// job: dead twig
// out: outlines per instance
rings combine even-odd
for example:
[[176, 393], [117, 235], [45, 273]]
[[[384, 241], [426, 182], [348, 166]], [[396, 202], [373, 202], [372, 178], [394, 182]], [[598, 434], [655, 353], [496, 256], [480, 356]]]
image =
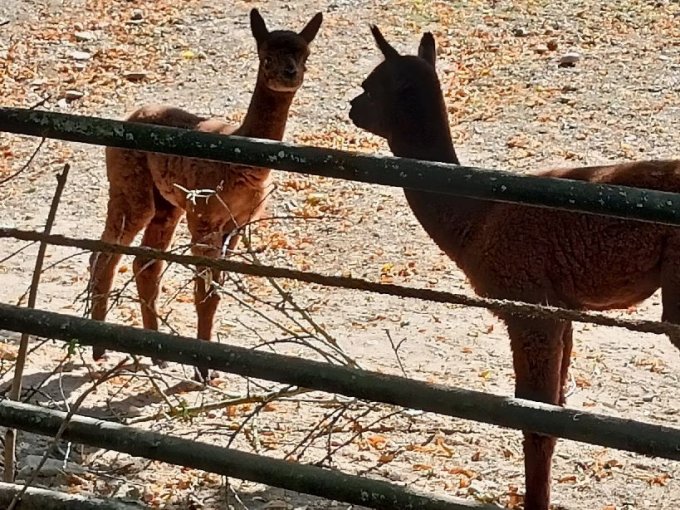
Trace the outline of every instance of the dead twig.
[[272, 395], [271, 398], [262, 401], [247, 415], [243, 419], [231, 436], [227, 444], [227, 448], [230, 448], [233, 442], [241, 431], [244, 429], [248, 422], [258, 415], [265, 406], [278, 398], [277, 393], [279, 394], [290, 391], [295, 388], [291, 386], [287, 386]]
[[20, 248], [16, 250], [0, 260], [0, 264], [2, 264], [6, 262], [26, 249], [34, 245], [35, 241], [26, 244]]
[[[321, 335], [331, 346], [338, 347], [337, 340], [331, 336], [328, 332], [317, 323], [306, 310], [303, 309], [293, 300], [291, 295], [282, 288], [274, 278], [270, 277], [266, 277], [271, 286], [281, 295], [282, 299], [286, 302], [299, 314], [307, 321], [317, 334]], [[256, 265], [263, 265], [262, 263], [253, 251], [250, 255], [252, 263]], [[350, 358], [346, 358], [346, 360], [350, 365], [359, 368], [355, 361]], [[244, 240], [249, 250], [251, 246], [249, 242]]]
[[10, 181], [18, 176], [22, 173], [27, 169], [28, 169], [46, 141], [46, 138], [42, 138], [38, 145], [29, 158], [25, 164], [18, 170], [16, 172], [5, 178], [0, 180], [0, 186]]
[[[345, 441], [336, 446], [333, 450], [329, 451], [322, 459], [313, 464], [317, 466], [323, 466], [324, 463], [332, 458], [338, 451], [352, 443], [368, 429], [383, 421], [395, 416], [403, 413], [403, 409], [399, 409], [389, 413], [386, 415], [382, 415], [365, 427], [357, 423], [358, 431]], [[368, 415], [372, 411], [376, 410], [377, 406], [372, 406], [359, 417], [355, 421], [355, 423], [359, 419]]]
[[340, 407], [335, 408], [325, 414], [320, 418], [315, 425], [311, 427], [303, 438], [284, 456], [284, 460], [291, 459], [295, 453], [295, 461], [299, 462], [306, 451], [312, 444], [317, 439], [323, 435], [324, 431], [324, 424], [328, 423], [331, 428], [345, 413], [349, 411], [351, 406], [355, 400], [340, 404]]
[[37, 102], [31, 106], [30, 105], [29, 110], [32, 110], [38, 108], [42, 106], [51, 98], [51, 94], [48, 94], [42, 98]]
[[389, 329], [384, 329], [396, 358], [402, 373], [406, 378], [407, 376], [406, 371], [401, 359], [401, 357], [399, 353], [399, 349], [406, 339], [406, 338], [403, 339], [395, 345], [390, 332]]
[[295, 396], [311, 392], [312, 390], [301, 388], [293, 388], [287, 387], [282, 389], [268, 394], [260, 395], [247, 396], [210, 403], [197, 406], [181, 408], [171, 408], [170, 411], [160, 411], [154, 414], [131, 419], [124, 422], [128, 425], [136, 424], [156, 420], [160, 414], [166, 414], [172, 417], [182, 417], [197, 416], [201, 414], [216, 410], [223, 409], [233, 406], [256, 403], [269, 403], [277, 399]]
[[93, 382], [92, 386], [83, 392], [76, 400], [68, 412], [50, 445], [46, 450], [36, 468], [24, 485], [21, 491], [16, 494], [7, 508], [7, 510], [14, 510], [21, 499], [22, 496], [35, 480], [40, 470], [44, 465], [48, 458], [51, 448], [56, 445], [66, 430], [71, 419], [80, 407], [86, 398], [102, 384], [117, 374], [122, 367], [130, 361], [127, 357], [114, 367], [107, 371], [98, 379]]

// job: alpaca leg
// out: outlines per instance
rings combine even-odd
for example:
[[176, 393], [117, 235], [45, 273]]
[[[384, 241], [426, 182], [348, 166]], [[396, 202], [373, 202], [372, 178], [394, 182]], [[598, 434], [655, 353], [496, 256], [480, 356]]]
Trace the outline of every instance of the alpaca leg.
[[[139, 297], [144, 328], [158, 331], [158, 316], [156, 308], [156, 303], [159, 291], [161, 275], [164, 265], [163, 261], [140, 256], [135, 258], [133, 265], [135, 278]], [[162, 250], [167, 250], [171, 243], [177, 225], [182, 215], [183, 211], [166, 201], [156, 192], [154, 197], [155, 201], [155, 215], [146, 228], [141, 245], [147, 247]], [[154, 364], [165, 367], [166, 363], [161, 360], [153, 359]]]
[[[564, 365], [562, 358], [565, 348], [563, 344], [564, 323], [553, 321], [521, 320], [513, 318], [507, 321], [512, 346], [514, 366], [516, 377], [516, 397], [553, 404], [559, 404], [563, 391], [561, 387]], [[554, 437], [524, 432], [525, 473], [526, 483], [525, 510], [548, 510], [550, 501], [551, 475], [551, 463], [556, 441]]]
[[566, 403], [566, 399], [565, 392], [568, 379], [568, 375], [571, 358], [571, 354], [573, 345], [573, 330], [572, 325], [569, 321], [565, 326], [562, 336], [562, 342], [563, 348], [561, 368], [561, 387], [559, 405], [563, 407]]
[[[215, 313], [221, 298], [217, 287], [223, 283], [221, 271], [204, 267], [198, 267], [195, 282], [195, 305], [197, 313], [197, 338], [211, 341]], [[218, 258], [222, 249], [222, 244], [226, 239], [227, 245], [227, 257], [234, 250], [240, 239], [240, 234], [235, 234], [227, 237], [216, 234], [203, 236], [203, 242], [193, 244], [192, 249], [195, 255], [205, 256], [213, 258]], [[197, 367], [195, 380], [206, 381], [215, 376], [215, 373], [211, 374], [207, 367]]]
[[[197, 338], [209, 341], [211, 340], [214, 318], [217, 308], [221, 298], [217, 288], [221, 283], [221, 272], [217, 270], [204, 267], [198, 267], [195, 279], [195, 288], [194, 293], [195, 305], [197, 316]], [[198, 366], [196, 372], [195, 379], [202, 382], [208, 381], [211, 377], [208, 367], [202, 366]], [[202, 250], [193, 250], [196, 255], [206, 256], [206, 253]]]
[[[663, 258], [661, 273], [662, 303], [663, 307], [662, 320], [680, 325], [680, 235], [676, 235], [669, 239]], [[669, 334], [669, 340], [680, 350], [680, 334]]]
[[[211, 340], [214, 317], [220, 300], [220, 296], [217, 288], [221, 282], [221, 271], [201, 266], [197, 266], [194, 281], [194, 302], [197, 315], [197, 338], [209, 341]], [[200, 213], [188, 209], [187, 214], [187, 224], [192, 236], [192, 253], [197, 256], [201, 256], [216, 259], [220, 257], [223, 237], [220, 228], [203, 220]], [[195, 379], [200, 382], [207, 382], [210, 377], [209, 369], [203, 365], [196, 368]]]
[[[105, 228], [100, 240], [105, 242], [130, 245], [137, 233], [143, 229], [153, 212], [153, 204], [149, 201], [147, 205], [139, 202], [132, 206], [124, 194], [112, 189], [109, 198]], [[111, 289], [116, 268], [121, 258], [120, 254], [93, 252], [90, 258], [90, 275], [91, 317], [95, 320], [105, 321], [108, 309], [108, 298]], [[93, 359], [98, 361], [105, 353], [105, 349], [98, 346], [93, 346]]]

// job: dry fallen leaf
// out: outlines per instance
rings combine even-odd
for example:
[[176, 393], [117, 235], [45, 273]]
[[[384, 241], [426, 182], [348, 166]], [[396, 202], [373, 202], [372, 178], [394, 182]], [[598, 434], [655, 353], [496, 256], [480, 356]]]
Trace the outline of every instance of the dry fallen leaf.
[[670, 478], [669, 474], [664, 473], [650, 478], [647, 480], [650, 486], [666, 486], [667, 483]]
[[507, 507], [513, 510], [521, 508], [523, 504], [524, 500], [523, 496], [519, 494], [518, 486], [513, 485], [508, 486], [508, 498]]
[[388, 463], [393, 461], [396, 455], [393, 453], [384, 453], [379, 457], [378, 462], [379, 464], [383, 464]]
[[16, 360], [17, 356], [17, 352], [18, 348], [14, 346], [4, 343], [0, 343], [0, 360], [5, 361], [12, 361]]
[[373, 435], [366, 438], [366, 440], [370, 445], [372, 447], [377, 450], [381, 450], [385, 447], [387, 440], [384, 436], [378, 435]]
[[446, 470], [448, 473], [453, 474], [460, 474], [468, 478], [474, 478], [477, 476], [476, 472], [475, 472], [471, 470], [459, 467], [454, 467]]
[[483, 369], [479, 374], [479, 376], [485, 380], [488, 380], [492, 378], [492, 371], [489, 369]]

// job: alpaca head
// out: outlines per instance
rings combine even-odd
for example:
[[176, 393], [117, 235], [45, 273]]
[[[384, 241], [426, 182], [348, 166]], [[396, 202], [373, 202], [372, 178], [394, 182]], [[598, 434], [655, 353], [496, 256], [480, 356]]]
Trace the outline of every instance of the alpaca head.
[[349, 117], [356, 126], [369, 131], [390, 141], [396, 136], [402, 136], [422, 130], [440, 118], [443, 100], [439, 83], [435, 70], [435, 42], [431, 32], [424, 33], [421, 39], [417, 56], [401, 56], [385, 39], [377, 27], [373, 25], [371, 30], [377, 44], [384, 57], [384, 61], [378, 65], [362, 83], [363, 92], [352, 100]]
[[251, 31], [257, 43], [259, 62], [259, 75], [269, 89], [279, 92], [295, 92], [302, 84], [306, 67], [306, 61], [309, 54], [309, 45], [315, 37], [320, 27], [322, 20], [322, 13], [317, 13], [299, 33], [287, 30], [280, 30], [268, 31], [265, 22], [257, 9], [253, 8], [250, 13]]

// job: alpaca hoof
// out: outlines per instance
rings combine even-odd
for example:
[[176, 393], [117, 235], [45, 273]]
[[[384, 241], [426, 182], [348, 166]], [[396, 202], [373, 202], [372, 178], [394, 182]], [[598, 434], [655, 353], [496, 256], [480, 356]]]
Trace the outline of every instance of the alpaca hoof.
[[195, 367], [194, 380], [202, 384], [207, 384], [213, 379], [217, 378], [218, 374], [216, 371], [212, 371], [206, 368], [202, 367]]
[[104, 357], [106, 353], [106, 349], [98, 346], [93, 346], [92, 355], [93, 360], [96, 362], [101, 361]]
[[153, 364], [157, 366], [159, 368], [164, 369], [168, 368], [169, 365], [167, 361], [161, 359], [153, 358], [152, 359]]

